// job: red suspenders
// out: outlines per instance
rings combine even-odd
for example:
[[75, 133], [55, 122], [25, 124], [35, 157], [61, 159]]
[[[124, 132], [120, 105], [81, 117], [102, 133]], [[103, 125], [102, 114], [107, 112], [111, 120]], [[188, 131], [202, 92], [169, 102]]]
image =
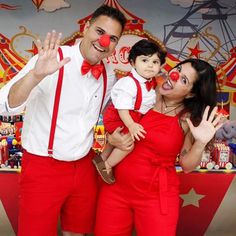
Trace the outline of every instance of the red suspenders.
[[134, 108], [135, 111], [138, 111], [140, 108], [142, 101], [142, 92], [140, 84], [136, 78], [135, 78], [131, 72], [127, 75], [129, 76], [133, 79], [136, 84], [137, 90], [137, 94], [135, 103]]
[[[57, 119], [59, 106], [61, 92], [62, 84], [63, 80], [64, 66], [60, 68], [59, 72], [57, 85], [55, 94], [53, 111], [52, 115], [51, 126], [49, 137], [48, 150], [48, 154], [50, 157], [53, 156], [53, 148], [55, 132]], [[104, 68], [102, 75], [103, 73], [103, 95], [101, 104], [99, 114], [100, 115], [105, 97], [107, 85], [107, 76], [106, 71]], [[61, 48], [59, 48], [58, 51], [59, 52], [60, 60], [64, 59], [63, 58], [63, 54]]]

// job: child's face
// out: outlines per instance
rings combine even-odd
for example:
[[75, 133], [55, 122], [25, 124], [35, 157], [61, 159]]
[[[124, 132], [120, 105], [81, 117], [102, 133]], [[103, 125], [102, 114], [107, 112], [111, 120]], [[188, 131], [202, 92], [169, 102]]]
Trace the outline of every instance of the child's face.
[[157, 54], [152, 54], [154, 55], [147, 55], [149, 56], [142, 55], [138, 56], [135, 61], [132, 65], [136, 70], [138, 74], [146, 79], [149, 79], [157, 75], [159, 72], [161, 68], [161, 63], [159, 58]]

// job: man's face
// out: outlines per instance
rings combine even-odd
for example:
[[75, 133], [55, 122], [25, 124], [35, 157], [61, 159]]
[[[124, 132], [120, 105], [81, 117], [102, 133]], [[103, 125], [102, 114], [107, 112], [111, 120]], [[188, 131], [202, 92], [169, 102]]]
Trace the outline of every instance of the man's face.
[[[81, 42], [80, 47], [81, 52], [84, 59], [88, 61], [91, 64], [96, 64], [101, 60], [111, 55], [113, 52], [115, 48], [122, 33], [122, 27], [120, 23], [118, 21], [107, 16], [102, 15], [98, 17], [92, 22], [87, 22], [84, 31], [84, 36]], [[104, 34], [108, 34], [110, 37], [110, 45], [106, 47], [102, 47], [99, 43], [99, 38]]]

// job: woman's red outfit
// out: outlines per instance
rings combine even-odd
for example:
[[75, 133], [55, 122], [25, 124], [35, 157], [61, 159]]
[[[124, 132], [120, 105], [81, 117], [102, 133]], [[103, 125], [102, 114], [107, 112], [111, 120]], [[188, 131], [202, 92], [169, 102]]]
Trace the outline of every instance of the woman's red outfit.
[[179, 212], [179, 182], [174, 165], [177, 156], [180, 152], [184, 139], [184, 134], [179, 122], [179, 116], [172, 117], [150, 110], [142, 119], [140, 123], [144, 128], [147, 133], [144, 139], [135, 143], [135, 148], [115, 169], [116, 184], [110, 185], [103, 185], [101, 190], [98, 204], [95, 234], [97, 236], [131, 236], [134, 227], [138, 236], [167, 236], [175, 235], [176, 228]]

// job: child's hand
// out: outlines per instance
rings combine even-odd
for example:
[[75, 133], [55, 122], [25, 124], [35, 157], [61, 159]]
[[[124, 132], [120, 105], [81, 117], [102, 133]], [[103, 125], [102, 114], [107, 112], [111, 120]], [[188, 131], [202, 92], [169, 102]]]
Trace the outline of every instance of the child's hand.
[[133, 140], [135, 140], [135, 139], [139, 141], [140, 140], [140, 136], [142, 138], [145, 138], [144, 134], [146, 134], [146, 132], [143, 127], [143, 126], [139, 124], [134, 122], [134, 123], [131, 124], [128, 128], [130, 133]]

